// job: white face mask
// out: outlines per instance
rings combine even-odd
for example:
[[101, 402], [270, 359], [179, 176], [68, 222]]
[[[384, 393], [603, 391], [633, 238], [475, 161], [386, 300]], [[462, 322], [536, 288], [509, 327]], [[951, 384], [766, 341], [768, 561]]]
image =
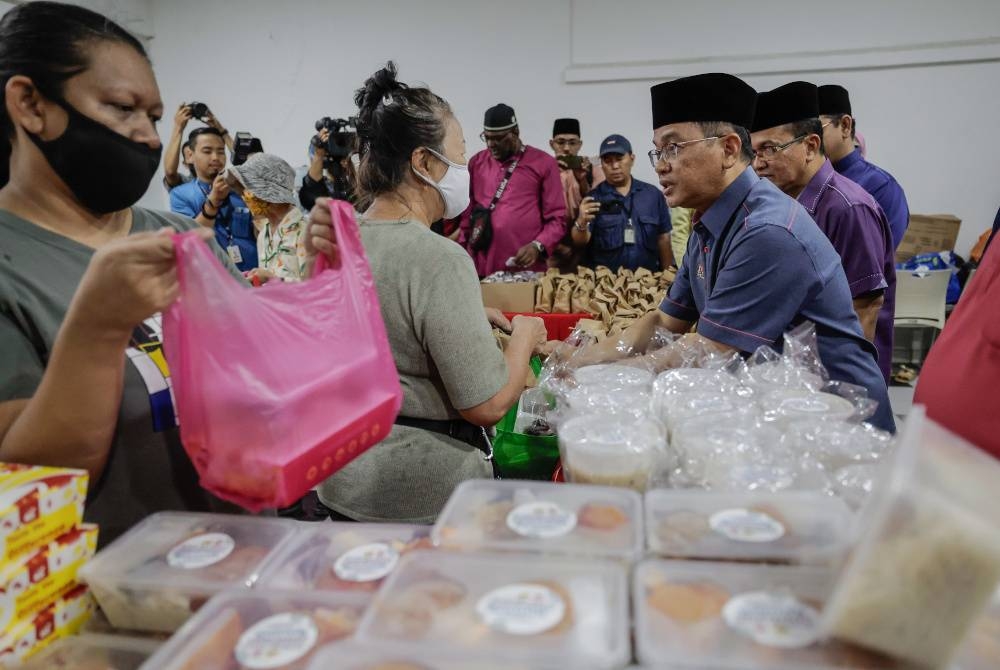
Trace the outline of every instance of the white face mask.
[[445, 208], [443, 218], [450, 219], [457, 217], [468, 208], [470, 201], [470, 176], [467, 165], [460, 165], [452, 162], [434, 150], [427, 148], [427, 151], [448, 165], [448, 169], [440, 181], [436, 183], [418, 172], [411, 166], [411, 170], [421, 179], [436, 189], [444, 202]]

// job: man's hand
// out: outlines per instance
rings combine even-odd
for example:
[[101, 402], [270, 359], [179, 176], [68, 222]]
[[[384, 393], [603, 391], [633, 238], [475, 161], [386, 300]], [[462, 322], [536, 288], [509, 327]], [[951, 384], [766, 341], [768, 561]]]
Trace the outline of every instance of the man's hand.
[[209, 204], [216, 209], [220, 208], [229, 196], [231, 190], [225, 173], [220, 173], [214, 180], [211, 191], [208, 196]]
[[578, 181], [585, 181], [589, 182], [589, 175], [591, 174], [592, 166], [590, 159], [586, 156], [582, 156], [580, 168], [574, 170], [574, 174]]
[[577, 217], [576, 226], [581, 229], [586, 228], [596, 217], [600, 210], [600, 202], [589, 196], [583, 199], [580, 206], [579, 213]]
[[219, 131], [220, 133], [225, 131], [224, 127], [221, 123], [214, 115], [211, 110], [208, 110], [205, 115], [203, 120], [205, 124]]
[[486, 318], [493, 327], [498, 328], [506, 333], [510, 333], [512, 328], [512, 324], [500, 310], [495, 308], [485, 308]]
[[530, 243], [520, 248], [515, 257], [515, 262], [518, 267], [529, 267], [537, 263], [539, 259], [540, 253], [534, 243]]
[[175, 114], [174, 121], [174, 131], [182, 134], [188, 122], [193, 118], [192, 115], [190, 106], [186, 103], [182, 103]]

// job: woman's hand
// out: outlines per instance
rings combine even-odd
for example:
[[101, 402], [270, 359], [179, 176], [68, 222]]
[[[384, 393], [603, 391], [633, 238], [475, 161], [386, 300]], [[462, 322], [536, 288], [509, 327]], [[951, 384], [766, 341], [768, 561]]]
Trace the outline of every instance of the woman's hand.
[[499, 309], [493, 308], [485, 308], [485, 311], [488, 322], [495, 328], [499, 329], [506, 333], [510, 333], [512, 329], [512, 325], [510, 321]]
[[511, 322], [512, 326], [511, 334], [512, 340], [523, 341], [530, 345], [533, 353], [539, 351], [546, 343], [548, 334], [544, 321], [538, 317], [531, 317], [520, 315], [516, 315]]
[[326, 257], [331, 267], [335, 267], [339, 264], [340, 256], [335, 234], [333, 229], [329, 198], [318, 198], [310, 213], [305, 238], [305, 245], [307, 254], [306, 265], [310, 270], [308, 274], [311, 274], [317, 256], [322, 255]]
[[[155, 232], [134, 234], [110, 243], [95, 252], [82, 279], [71, 306], [72, 317], [79, 323], [84, 323], [95, 332], [116, 336], [128, 337], [136, 326], [149, 317], [168, 308], [177, 297], [179, 290], [175, 250], [171, 236], [173, 229], [165, 229]], [[213, 231], [199, 228], [198, 235], [207, 241], [213, 238]]]
[[253, 281], [255, 278], [259, 284], [263, 284], [275, 277], [275, 274], [265, 268], [260, 267], [252, 269], [246, 273], [247, 278]]

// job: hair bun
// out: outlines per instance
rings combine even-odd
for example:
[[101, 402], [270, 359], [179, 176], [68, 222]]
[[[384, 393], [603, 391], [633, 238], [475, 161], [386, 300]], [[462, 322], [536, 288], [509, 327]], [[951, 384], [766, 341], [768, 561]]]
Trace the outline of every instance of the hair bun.
[[359, 109], [359, 125], [363, 127], [370, 124], [372, 117], [379, 105], [391, 105], [396, 99], [396, 94], [408, 87], [397, 80], [397, 69], [394, 61], [389, 61], [384, 68], [379, 70], [366, 80], [362, 88], [356, 90], [355, 101]]

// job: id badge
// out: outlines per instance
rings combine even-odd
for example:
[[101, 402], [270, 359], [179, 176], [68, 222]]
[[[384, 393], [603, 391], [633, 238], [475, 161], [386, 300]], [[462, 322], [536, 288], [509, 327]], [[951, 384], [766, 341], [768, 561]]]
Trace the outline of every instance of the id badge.
[[636, 242], [635, 228], [632, 225], [630, 220], [624, 231], [624, 243], [627, 245], [634, 245]]
[[227, 252], [233, 264], [239, 264], [243, 262], [241, 251], [238, 245], [229, 245], [227, 248]]

